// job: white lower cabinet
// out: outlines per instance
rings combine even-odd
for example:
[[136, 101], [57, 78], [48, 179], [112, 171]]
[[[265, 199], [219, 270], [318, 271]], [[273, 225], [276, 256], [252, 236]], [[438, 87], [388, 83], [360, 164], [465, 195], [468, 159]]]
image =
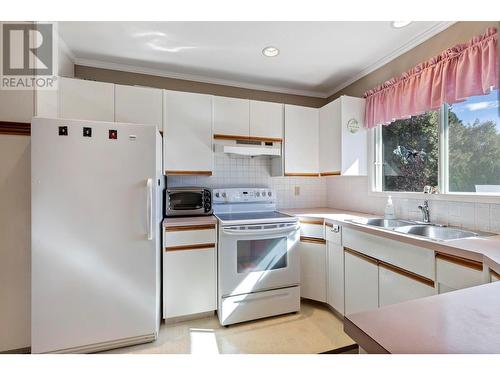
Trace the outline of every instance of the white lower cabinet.
[[481, 263], [467, 260], [444, 254], [436, 254], [436, 281], [438, 284], [438, 290], [439, 294], [445, 293], [451, 291], [480, 285], [486, 282]]
[[344, 277], [345, 287], [345, 315], [375, 309], [379, 307], [379, 280], [378, 265], [376, 260], [354, 252], [349, 249], [345, 249], [344, 254], [345, 273]]
[[164, 232], [163, 275], [163, 315], [164, 319], [213, 311], [217, 309], [217, 250], [215, 225], [207, 227], [177, 228], [166, 228]]
[[435, 294], [435, 290], [433, 282], [419, 281], [401, 272], [396, 272], [382, 264], [379, 264], [379, 305], [380, 307], [425, 297], [430, 296]]
[[338, 225], [326, 224], [325, 229], [327, 244], [327, 303], [339, 313], [339, 314], [344, 315], [344, 251], [342, 246], [341, 233], [341, 227]]
[[216, 248], [205, 248], [203, 249], [197, 249], [174, 251], [167, 251], [164, 255], [164, 290], [165, 306], [164, 317], [167, 318], [193, 314], [216, 310]]
[[299, 250], [301, 265], [301, 286], [300, 291], [301, 297], [322, 302], [326, 302], [326, 244], [324, 240], [314, 239], [312, 240], [301, 240], [299, 244]]
[[300, 233], [301, 237], [305, 237], [319, 239], [325, 239], [325, 231], [324, 224], [323, 220], [300, 219]]
[[327, 303], [343, 316], [344, 314], [344, 252], [342, 246], [327, 240], [328, 275], [327, 280]]

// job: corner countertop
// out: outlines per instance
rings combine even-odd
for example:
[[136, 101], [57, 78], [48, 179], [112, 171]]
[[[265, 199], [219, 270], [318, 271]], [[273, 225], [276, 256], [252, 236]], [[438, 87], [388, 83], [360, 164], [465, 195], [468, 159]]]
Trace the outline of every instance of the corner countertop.
[[163, 226], [166, 228], [185, 226], [196, 226], [213, 225], [217, 225], [217, 219], [213, 214], [208, 216], [203, 216], [181, 217], [168, 217], [163, 220]]
[[470, 354], [481, 353], [485, 354], [500, 353], [500, 282], [492, 283], [388, 306], [373, 310], [350, 315], [344, 319], [344, 331], [369, 353], [388, 354]]
[[[344, 320], [344, 331], [369, 353], [500, 353], [500, 281], [487, 284], [383, 307], [373, 310], [346, 316]], [[311, 208], [307, 209], [286, 209], [280, 211], [300, 217], [322, 218], [327, 222], [338, 223], [358, 230], [464, 258], [483, 262], [491, 269], [500, 274], [500, 235], [490, 237], [456, 240], [443, 242], [402, 234], [385, 229], [352, 223], [346, 220], [358, 217], [374, 217], [370, 214], [327, 208]]]

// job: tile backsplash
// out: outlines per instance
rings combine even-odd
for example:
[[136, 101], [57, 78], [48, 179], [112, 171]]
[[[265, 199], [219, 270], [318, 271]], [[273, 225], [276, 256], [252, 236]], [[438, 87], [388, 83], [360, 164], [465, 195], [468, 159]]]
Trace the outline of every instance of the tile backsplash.
[[[368, 177], [351, 177], [339, 176], [317, 178], [311, 177], [271, 177], [271, 159], [267, 157], [257, 157], [253, 158], [223, 154], [215, 154], [215, 166], [213, 176], [172, 176], [167, 179], [167, 186], [202, 186], [214, 188], [233, 187], [266, 187], [275, 189], [278, 197], [277, 208], [297, 208], [330, 207], [383, 215], [387, 198], [368, 195]], [[493, 204], [431, 200], [429, 204], [432, 221], [443, 224], [471, 229], [495, 232], [500, 233], [500, 204]], [[421, 220], [422, 216], [417, 206], [423, 202], [419, 199], [409, 199], [393, 198], [396, 216], [403, 219]]]
[[237, 156], [215, 153], [215, 166], [213, 176], [171, 176], [167, 178], [167, 185], [172, 187], [177, 186], [202, 186], [214, 188], [233, 187], [266, 187], [275, 189], [278, 199], [277, 204], [279, 208], [324, 207], [327, 201], [326, 178], [302, 177], [271, 177], [271, 159], [267, 157], [249, 157]]
[[[476, 230], [488, 231], [500, 233], [500, 204], [491, 204], [467, 202], [429, 200], [431, 221], [442, 224]], [[368, 177], [327, 177], [327, 206], [375, 214], [383, 215], [386, 202], [386, 198], [369, 195]], [[422, 203], [422, 199], [393, 198], [396, 215], [400, 219], [422, 220], [422, 215], [417, 206]]]

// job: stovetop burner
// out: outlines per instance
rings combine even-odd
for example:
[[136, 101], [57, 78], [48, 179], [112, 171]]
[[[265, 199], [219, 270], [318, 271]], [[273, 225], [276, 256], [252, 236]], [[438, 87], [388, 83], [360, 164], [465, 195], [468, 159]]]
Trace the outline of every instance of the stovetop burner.
[[267, 188], [228, 188], [224, 189], [213, 189], [214, 214], [220, 221], [222, 226], [235, 225], [258, 224], [289, 222], [296, 222], [297, 218], [277, 211], [276, 206], [276, 194], [274, 190]]

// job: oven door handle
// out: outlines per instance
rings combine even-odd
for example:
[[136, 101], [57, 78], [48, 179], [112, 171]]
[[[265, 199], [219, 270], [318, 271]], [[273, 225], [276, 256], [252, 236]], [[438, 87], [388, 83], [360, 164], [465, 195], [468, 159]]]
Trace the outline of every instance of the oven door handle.
[[284, 228], [262, 229], [258, 229], [254, 230], [250, 229], [233, 229], [223, 228], [223, 232], [226, 234], [233, 235], [237, 235], [260, 234], [288, 234], [295, 231], [299, 229], [299, 225], [294, 225], [296, 226]]

